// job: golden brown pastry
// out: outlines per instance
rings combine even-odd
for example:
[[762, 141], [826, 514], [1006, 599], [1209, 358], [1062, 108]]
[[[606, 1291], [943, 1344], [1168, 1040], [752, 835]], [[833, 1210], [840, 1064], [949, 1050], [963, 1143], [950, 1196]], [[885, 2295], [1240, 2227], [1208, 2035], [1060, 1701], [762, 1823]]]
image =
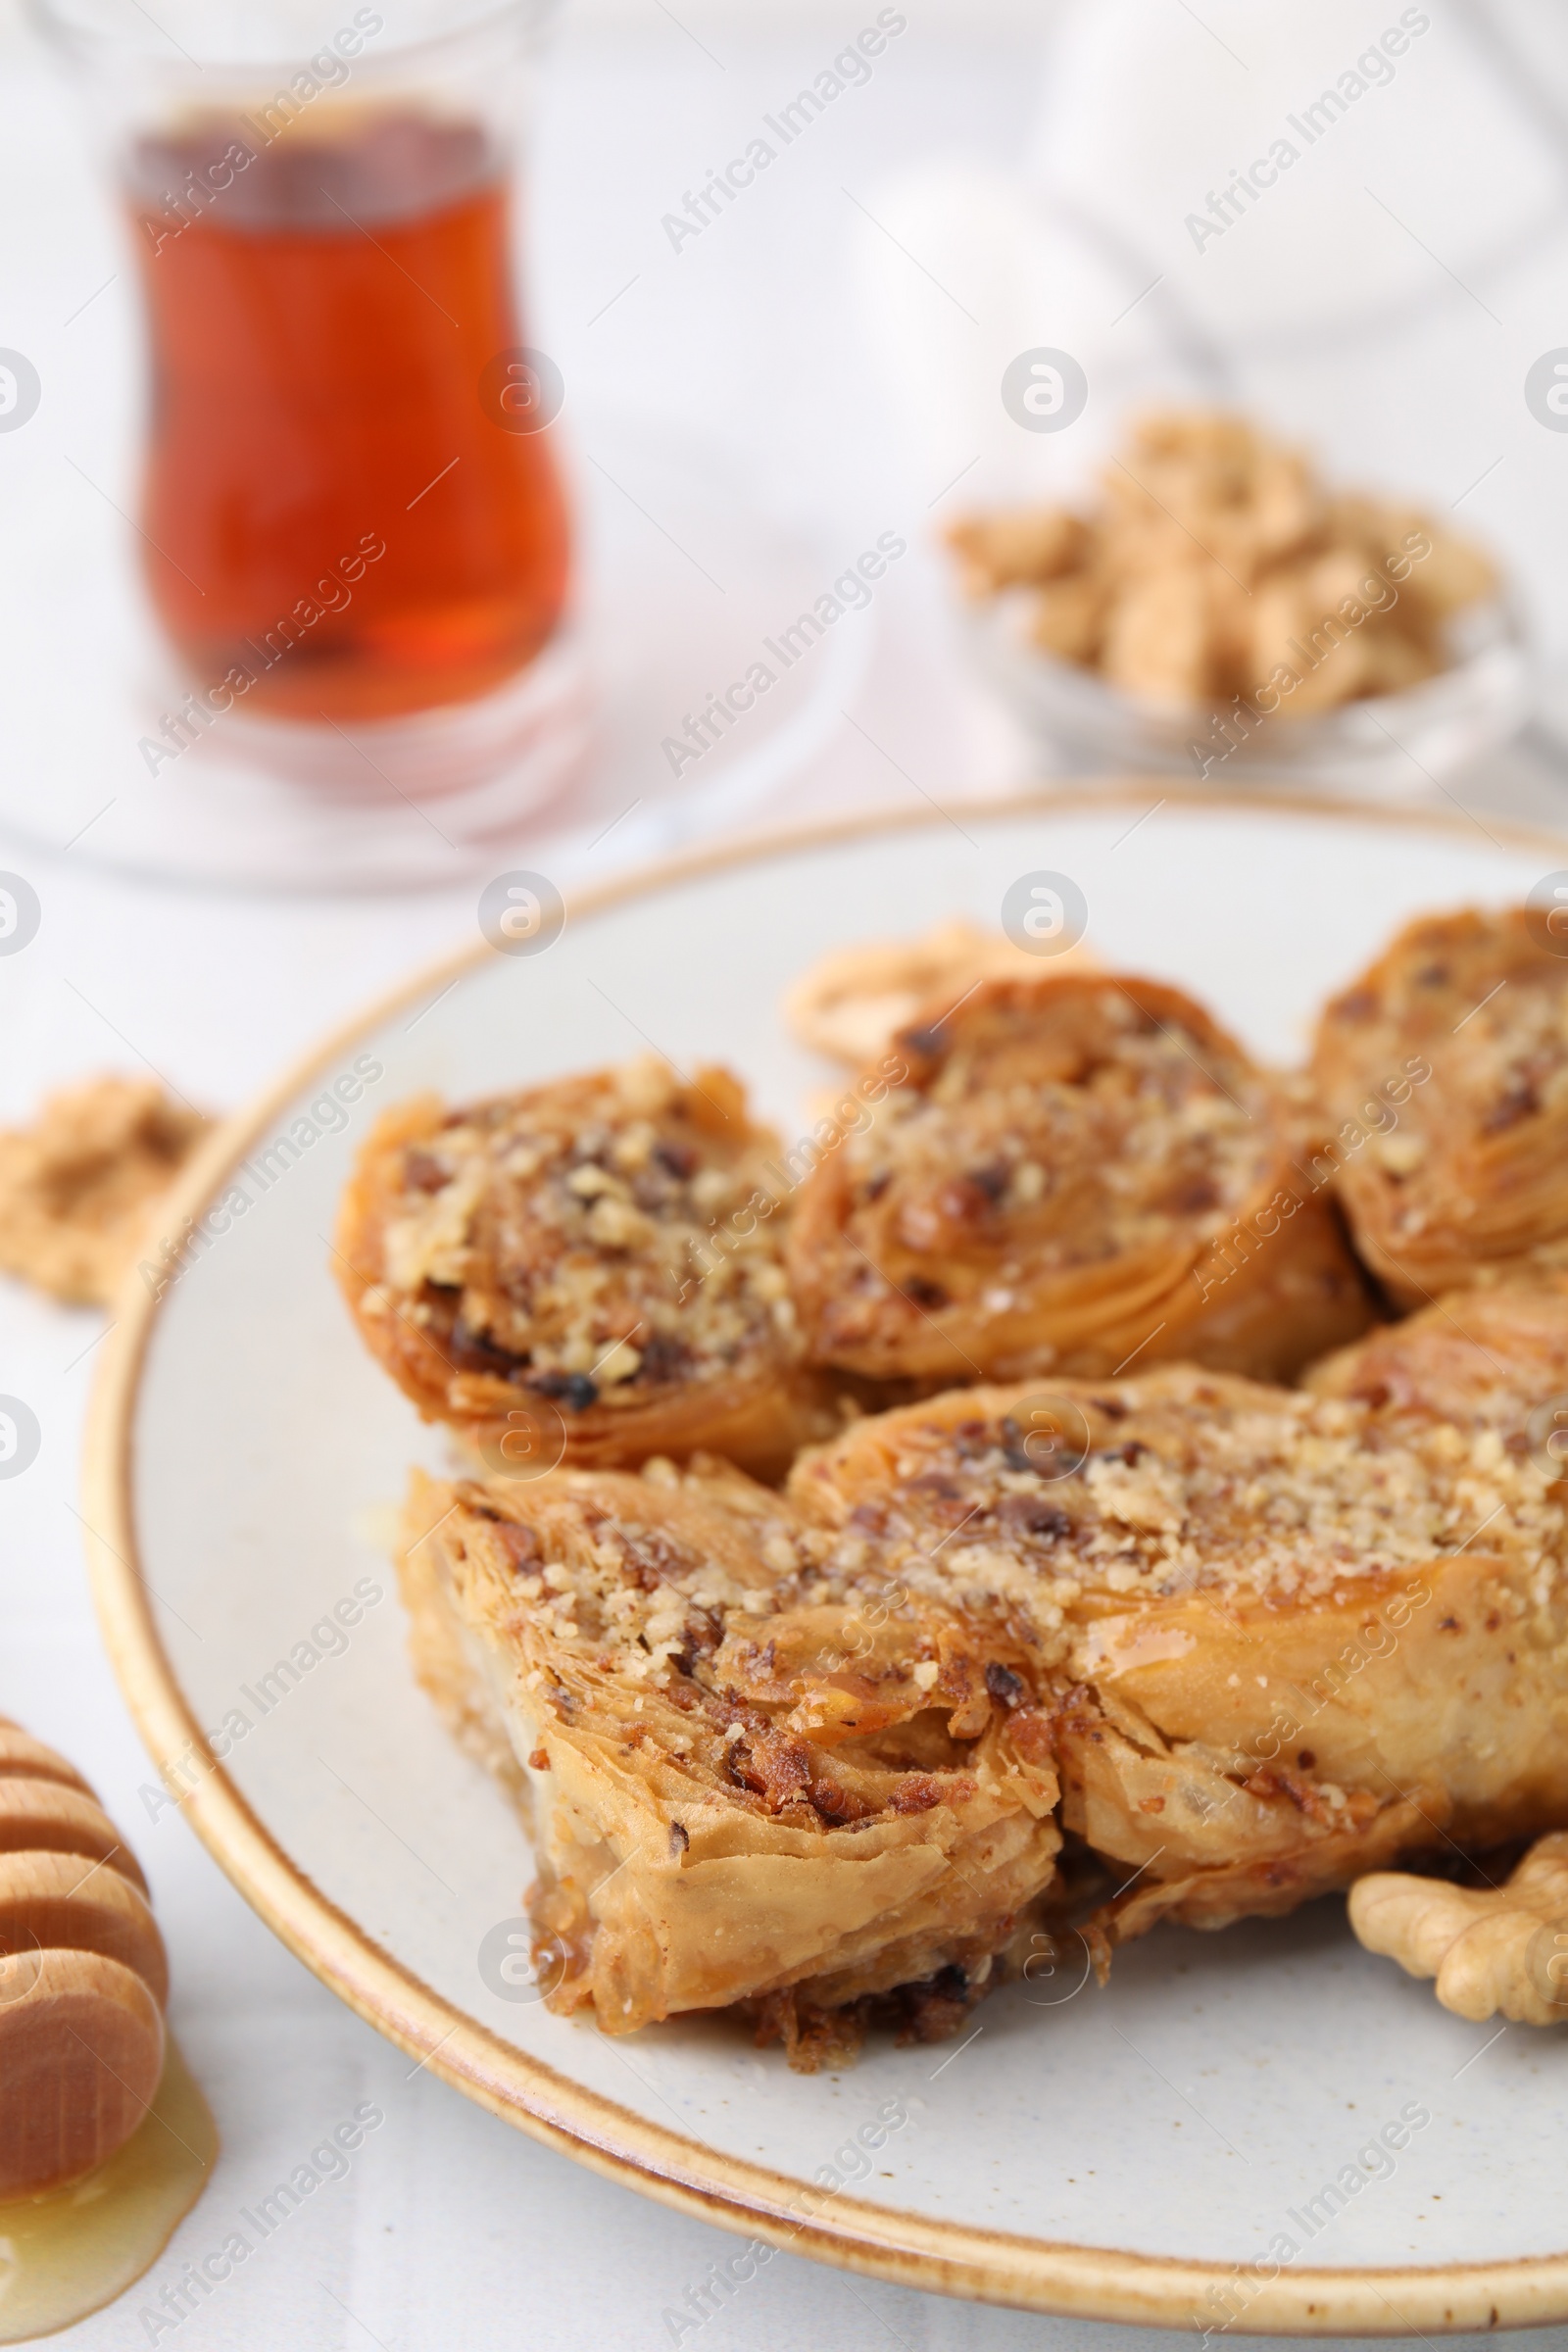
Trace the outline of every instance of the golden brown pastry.
[[1312, 1064], [1332, 1136], [1327, 1159], [1361, 1256], [1397, 1302], [1411, 1306], [1473, 1282], [1483, 1270], [1530, 1260], [1568, 1262], [1568, 960], [1544, 942], [1540, 917], [1523, 908], [1424, 917], [1408, 925], [1361, 977], [1327, 1005], [1319, 1028]]
[[710, 1447], [763, 1475], [781, 1472], [801, 1444], [836, 1425], [819, 1376], [808, 1371], [779, 1254], [789, 1180], [769, 1167], [778, 1140], [748, 1117], [743, 1087], [723, 1069], [700, 1068], [689, 1083], [653, 1056], [614, 1070], [569, 1078], [454, 1111], [432, 1096], [393, 1110], [371, 1131], [345, 1198], [337, 1236], [336, 1268], [363, 1338], [426, 1418], [449, 1423], [498, 1471], [531, 1475], [557, 1461], [616, 1464]]
[[[1459, 1425], [1495, 1427], [1514, 1453], [1548, 1447], [1568, 1474], [1568, 1270], [1545, 1269], [1522, 1279], [1499, 1278], [1448, 1296], [1398, 1323], [1383, 1327], [1305, 1370], [1301, 1384], [1321, 1396], [1356, 1398], [1382, 1408], [1385, 1419], [1407, 1414]], [[1564, 1409], [1561, 1427], [1550, 1419], [1550, 1406], [1561, 1399]]]
[[954, 2024], [1054, 1874], [1056, 1788], [1049, 1719], [1031, 1702], [1031, 1640], [997, 1621], [978, 1634], [943, 1600], [897, 1596], [858, 1576], [859, 1540], [805, 1529], [781, 1498], [718, 1464], [684, 1475], [662, 1462], [643, 1474], [559, 1472], [529, 1484], [413, 1484], [402, 1571], [418, 1673], [460, 1738], [525, 1798], [535, 1834], [538, 1983], [559, 2011], [589, 2005], [605, 2031], [621, 2034], [675, 2013], [750, 2002], [808, 2064], [821, 2043], [822, 2016], [906, 1987], [905, 2021], [929, 2037]]
[[786, 1495], [806, 1520], [864, 1545], [860, 1575], [1011, 1635], [1033, 1690], [1054, 1691], [1062, 1819], [1127, 1885], [1098, 1924], [1121, 1940], [1167, 1915], [1200, 1928], [1277, 1912], [1409, 1852], [1499, 1842], [1568, 1818], [1568, 1527], [1553, 1465], [1511, 1450], [1495, 1427], [1464, 1428], [1352, 1399], [1321, 1398], [1178, 1365], [1118, 1383], [957, 1392], [858, 1423], [798, 1464]]
[[1176, 1364], [1129, 1380], [959, 1390], [856, 1423], [799, 1460], [781, 1496], [715, 1463], [448, 1487], [416, 1479], [403, 1573], [420, 1676], [465, 1742], [530, 1802], [540, 1864], [541, 1984], [558, 2008], [588, 2003], [610, 2031], [695, 2008], [750, 2002], [809, 2050], [842, 2015], [900, 1992], [933, 2034], [1007, 1972], [1027, 1932], [1061, 1912], [1060, 1832], [1097, 1857], [1115, 1892], [1086, 1926], [1099, 1952], [1168, 1916], [1202, 1929], [1273, 1914], [1405, 1856], [1531, 1835], [1568, 1816], [1568, 1521], [1554, 1461], [1510, 1439], [1518, 1407], [1544, 1375], [1532, 1336], [1459, 1424], [1400, 1392], [1317, 1396]]
[[1264, 1377], [1291, 1377], [1303, 1361], [1365, 1328], [1370, 1308], [1323, 1192], [1294, 1164], [1299, 1114], [1203, 1009], [1176, 989], [1151, 980], [1080, 973], [984, 981], [956, 1008], [932, 1007], [895, 1043], [910, 1073], [806, 1181], [789, 1238], [786, 1260], [804, 1327], [817, 1361], [863, 1376], [962, 1382], [1047, 1370], [1113, 1374], [1125, 1363], [1185, 1357]]

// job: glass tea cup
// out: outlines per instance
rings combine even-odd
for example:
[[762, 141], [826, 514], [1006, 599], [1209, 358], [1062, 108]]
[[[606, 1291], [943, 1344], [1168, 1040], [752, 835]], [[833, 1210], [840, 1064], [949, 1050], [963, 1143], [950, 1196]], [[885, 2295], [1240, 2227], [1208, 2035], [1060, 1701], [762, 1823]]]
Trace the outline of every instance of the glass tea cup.
[[[561, 376], [525, 340], [512, 248], [519, 137], [543, 0], [465, 7], [433, 0], [248, 5], [239, 0], [165, 0], [155, 19], [132, 0], [33, 0], [35, 17], [77, 69], [132, 229], [144, 301], [153, 376], [139, 521], [144, 578], [155, 613], [197, 691], [198, 716], [230, 710], [267, 722], [293, 748], [348, 727], [502, 703], [561, 632], [568, 593], [569, 528], [549, 427], [562, 402]], [[439, 767], [442, 738], [422, 727], [425, 750]]]

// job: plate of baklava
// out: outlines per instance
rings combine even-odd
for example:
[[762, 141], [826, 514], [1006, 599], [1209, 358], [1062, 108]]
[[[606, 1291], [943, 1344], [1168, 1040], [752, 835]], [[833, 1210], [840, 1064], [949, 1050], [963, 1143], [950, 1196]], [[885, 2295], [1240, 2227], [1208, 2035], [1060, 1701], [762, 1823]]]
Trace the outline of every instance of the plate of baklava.
[[[440, 2077], [564, 2151], [740, 2232], [730, 2288], [783, 2248], [961, 2295], [1208, 2332], [1424, 2332], [1568, 2318], [1568, 2237], [1555, 2189], [1568, 2023], [1568, 843], [1496, 824], [1111, 785], [727, 848], [558, 901], [546, 876], [501, 876], [472, 952], [373, 1008], [207, 1146], [121, 1306], [94, 1407], [88, 1504], [105, 1634], [169, 1795], [271, 1926], [341, 1996]], [[677, 2333], [706, 2311], [676, 2277], [658, 2284]]]

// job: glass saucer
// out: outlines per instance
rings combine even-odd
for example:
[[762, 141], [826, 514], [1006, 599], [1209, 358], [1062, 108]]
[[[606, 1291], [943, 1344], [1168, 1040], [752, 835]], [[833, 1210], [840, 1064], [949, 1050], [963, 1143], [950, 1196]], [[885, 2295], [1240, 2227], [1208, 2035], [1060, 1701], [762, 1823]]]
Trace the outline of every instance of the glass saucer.
[[[34, 466], [5, 485], [9, 564], [0, 570], [0, 645], [13, 691], [7, 698], [7, 758], [0, 765], [0, 834], [109, 865], [180, 881], [313, 892], [438, 887], [495, 867], [499, 848], [551, 836], [588, 842], [637, 812], [615, 839], [628, 856], [743, 816], [832, 735], [871, 658], [876, 609], [853, 611], [805, 649], [788, 634], [841, 566], [841, 552], [766, 506], [742, 465], [710, 447], [609, 419], [581, 426], [582, 464], [571, 465], [580, 579], [573, 622], [525, 672], [484, 701], [392, 722], [337, 727], [252, 720], [233, 709], [207, 725], [165, 729], [190, 692], [147, 616], [127, 514], [133, 490], [108, 461], [96, 483], [53, 466]], [[735, 694], [759, 662], [772, 673], [765, 688]], [[146, 751], [183, 737], [177, 758]]]

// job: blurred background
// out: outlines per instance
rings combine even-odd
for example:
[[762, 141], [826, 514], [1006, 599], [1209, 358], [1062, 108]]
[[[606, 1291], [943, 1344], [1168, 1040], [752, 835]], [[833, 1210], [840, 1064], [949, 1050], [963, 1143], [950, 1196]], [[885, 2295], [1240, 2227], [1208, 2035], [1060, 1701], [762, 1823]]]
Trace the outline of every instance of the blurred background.
[[[7, 17], [6, 337], [37, 373], [37, 411], [0, 442], [8, 565], [0, 640], [18, 688], [0, 821], [19, 836], [151, 874], [302, 888], [440, 882], [475, 871], [519, 814], [573, 856], [613, 820], [618, 858], [774, 808], [830, 808], [880, 792], [998, 790], [1085, 760], [980, 678], [939, 531], [965, 507], [1088, 494], [1135, 410], [1153, 401], [1231, 406], [1311, 452], [1329, 483], [1398, 496], [1495, 551], [1509, 612], [1531, 648], [1530, 731], [1509, 700], [1481, 726], [1485, 796], [1537, 813], [1553, 808], [1568, 612], [1553, 563], [1567, 415], [1547, 408], [1563, 270], [1568, 37], [1548, 10], [1518, 5], [1451, 9], [1419, 33], [1348, 4], [1285, 27], [1247, 8], [956, 9], [854, 14], [815, 6], [670, 14], [650, 1], [547, 14], [534, 70], [514, 91], [514, 266], [526, 287], [522, 333], [554, 372], [547, 444], [572, 516], [571, 662], [512, 769], [433, 808], [495, 757], [494, 738], [367, 761], [350, 747], [257, 746], [257, 726], [210, 727], [173, 761], [147, 750], [189, 681], [146, 599], [147, 335], [133, 236], [114, 197], [113, 138], [15, 14]], [[789, 664], [762, 651], [885, 533], [909, 552]], [[1007, 409], [1006, 368], [1039, 348], [1065, 350], [1084, 374], [1081, 412], [1054, 430]], [[761, 657], [778, 675], [742, 723], [685, 726]], [[1431, 768], [1465, 764], [1466, 737], [1436, 762], [1387, 760], [1380, 789], [1436, 798]], [[370, 35], [349, 80], [295, 129], [313, 136], [386, 59]], [[433, 352], [453, 332], [436, 299], [421, 306]], [[380, 389], [394, 403], [408, 355], [387, 349]], [[131, 11], [154, 56], [174, 39]], [[1228, 194], [1256, 158], [1266, 178]], [[305, 788], [275, 785], [291, 760]]]
[[[1253, 0], [908, 0], [569, 1], [543, 22], [508, 190], [518, 305], [465, 453], [547, 449], [571, 547], [561, 606], [454, 721], [339, 704], [336, 716], [186, 708], [214, 676], [171, 631], [178, 533], [200, 522], [196, 451], [152, 402], [145, 255], [122, 200], [137, 74], [82, 71], [9, 0], [0, 9], [0, 887], [28, 912], [0, 939], [0, 1120], [21, 1124], [50, 1090], [112, 1067], [222, 1112], [421, 958], [477, 941], [480, 894], [499, 873], [526, 866], [560, 887], [725, 832], [1058, 784], [1147, 756], [1174, 793], [1202, 765], [1137, 731], [1074, 737], [978, 637], [943, 531], [969, 508], [1090, 499], [1135, 410], [1153, 402], [1236, 409], [1310, 452], [1328, 481], [1402, 503], [1491, 551], [1499, 655], [1456, 712], [1385, 732], [1365, 787], [1486, 830], [1512, 815], [1559, 825], [1568, 809], [1568, 19], [1540, 0], [1343, 1], [1284, 15]], [[79, 1761], [141, 1847], [175, 1958], [182, 2019], [245, 2180], [284, 2172], [312, 2132], [387, 2083], [420, 2119], [291, 2226], [292, 2241], [180, 2333], [203, 2344], [494, 2343], [644, 2345], [721, 2241], [550, 2157], [407, 2068], [272, 1943], [178, 1822], [148, 1815], [145, 1764], [97, 1643], [84, 1585], [74, 1481], [80, 1413], [104, 1318], [9, 1285], [0, 1300], [0, 1391], [28, 1399], [41, 1432], [35, 1468], [5, 1487], [0, 1704]], [[792, 2347], [828, 2339], [976, 2348], [1128, 2339], [852, 2281], [780, 2257], [743, 2333], [716, 2320], [704, 2340]], [[357, 350], [396, 408], [462, 328], [430, 303], [427, 349]], [[353, 584], [361, 613], [444, 493], [440, 476], [410, 494]], [[466, 165], [392, 157], [364, 223], [380, 255], [429, 173]], [[180, 366], [245, 372], [198, 288], [184, 321]], [[125, 3], [142, 44], [177, 75], [175, 11]], [[133, 2297], [63, 2340], [139, 2342]], [[474, 513], [550, 498], [535, 455], [529, 488], [497, 476]], [[1022, 402], [1036, 359], [1067, 386], [1054, 410]], [[154, 211], [188, 167], [180, 149], [139, 185]], [[316, 45], [357, 19], [344, 0], [323, 0]], [[408, 680], [415, 656], [388, 637], [377, 676]], [[154, 547], [147, 450], [167, 466]], [[1329, 760], [1296, 779], [1313, 792], [1346, 785]], [[1267, 791], [1233, 764], [1209, 788]], [[514, 2259], [517, 2212], [531, 2217], [526, 2271]], [[532, 541], [516, 577], [549, 571]], [[617, 2250], [586, 2275], [585, 2244]]]

